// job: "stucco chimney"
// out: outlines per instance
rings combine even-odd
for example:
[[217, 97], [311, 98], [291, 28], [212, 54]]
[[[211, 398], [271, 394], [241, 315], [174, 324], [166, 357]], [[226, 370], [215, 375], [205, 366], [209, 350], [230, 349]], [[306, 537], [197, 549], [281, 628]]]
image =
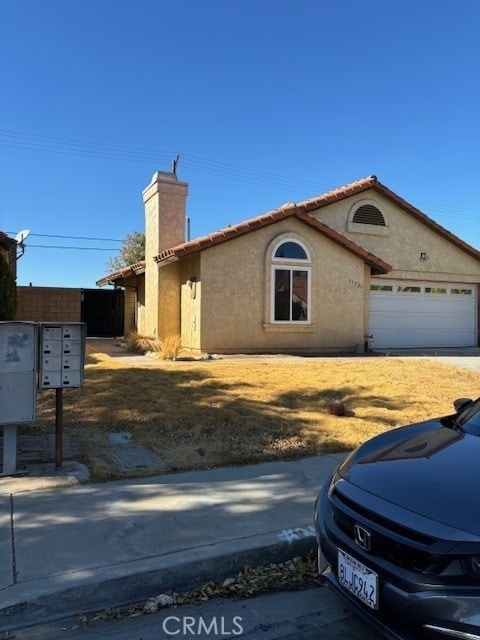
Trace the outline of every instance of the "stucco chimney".
[[150, 183], [142, 193], [145, 210], [145, 257], [146, 261], [145, 282], [145, 330], [151, 335], [158, 335], [159, 319], [159, 267], [153, 258], [162, 251], [185, 242], [186, 198], [189, 184], [178, 181], [177, 174], [159, 171], [154, 174]]

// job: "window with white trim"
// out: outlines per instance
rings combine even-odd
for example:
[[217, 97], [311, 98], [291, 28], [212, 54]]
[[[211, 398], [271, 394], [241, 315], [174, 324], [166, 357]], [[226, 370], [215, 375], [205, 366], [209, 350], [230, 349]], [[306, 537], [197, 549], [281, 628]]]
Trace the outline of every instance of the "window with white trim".
[[311, 282], [310, 271], [310, 259], [307, 248], [297, 240], [287, 239], [275, 246], [272, 255], [272, 266], [271, 319], [272, 323], [310, 323]]

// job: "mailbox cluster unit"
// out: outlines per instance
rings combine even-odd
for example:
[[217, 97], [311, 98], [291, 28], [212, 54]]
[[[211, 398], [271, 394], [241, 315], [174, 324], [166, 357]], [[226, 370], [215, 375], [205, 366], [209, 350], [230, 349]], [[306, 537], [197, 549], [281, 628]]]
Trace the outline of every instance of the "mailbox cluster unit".
[[16, 321], [8, 322], [3, 320], [0, 324], [0, 425], [28, 423], [35, 422], [36, 404], [36, 388], [46, 389], [51, 388], [71, 388], [83, 386], [83, 374], [85, 358], [86, 323], [41, 323]]
[[83, 385], [83, 377], [85, 354], [86, 325], [82, 323], [59, 324], [55, 323], [42, 323], [40, 327], [39, 381], [39, 388], [66, 388], [79, 387]]
[[[62, 388], [67, 387], [81, 387], [83, 383], [83, 373], [85, 357], [86, 327], [85, 323], [43, 323], [12, 321], [0, 321], [0, 426], [3, 430], [3, 463], [0, 477], [25, 473], [25, 468], [17, 469], [17, 425], [35, 422], [36, 406], [36, 388], [56, 388], [56, 410], [61, 409]], [[61, 430], [61, 419], [56, 420], [56, 450], [55, 467], [61, 468], [62, 449]]]

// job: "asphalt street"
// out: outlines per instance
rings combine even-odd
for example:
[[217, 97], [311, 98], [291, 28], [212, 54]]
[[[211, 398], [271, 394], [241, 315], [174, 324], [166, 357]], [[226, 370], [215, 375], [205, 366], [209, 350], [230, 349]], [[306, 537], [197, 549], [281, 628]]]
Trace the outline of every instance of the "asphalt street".
[[275, 593], [245, 600], [215, 600], [205, 603], [164, 609], [157, 613], [131, 618], [125, 617], [119, 620], [98, 621], [81, 624], [73, 617], [46, 624], [13, 631], [11, 638], [17, 640], [167, 640], [171, 638], [195, 638], [202, 640], [209, 638], [238, 638], [242, 640], [345, 640], [384, 640], [381, 636], [353, 613], [328, 588], [316, 588], [303, 591]]

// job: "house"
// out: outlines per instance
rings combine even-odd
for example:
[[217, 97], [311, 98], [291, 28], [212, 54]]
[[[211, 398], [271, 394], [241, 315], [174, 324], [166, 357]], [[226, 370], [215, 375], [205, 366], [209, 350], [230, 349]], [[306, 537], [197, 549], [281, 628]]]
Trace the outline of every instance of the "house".
[[8, 237], [6, 233], [0, 230], [0, 253], [4, 258], [9, 266], [12, 273], [16, 280], [16, 257], [17, 243], [15, 239]]
[[179, 333], [183, 347], [198, 352], [272, 352], [361, 349], [367, 339], [372, 348], [479, 346], [478, 318], [480, 271], [480, 252], [421, 212], [371, 176], [299, 203], [289, 203], [267, 213], [194, 240], [185, 242], [185, 209], [188, 186], [172, 173], [157, 172], [143, 194], [145, 207], [146, 259], [100, 279], [96, 284], [126, 287], [127, 305], [135, 309], [135, 324], [140, 334], [160, 336]]

